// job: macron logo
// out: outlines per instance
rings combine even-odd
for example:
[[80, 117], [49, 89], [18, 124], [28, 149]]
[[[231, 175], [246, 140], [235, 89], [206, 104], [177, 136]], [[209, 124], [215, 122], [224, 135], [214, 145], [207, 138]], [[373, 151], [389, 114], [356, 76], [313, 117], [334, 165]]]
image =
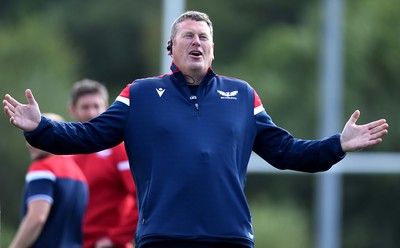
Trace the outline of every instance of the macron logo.
[[248, 236], [252, 239], [254, 239], [254, 235], [249, 232], [248, 231]]
[[238, 93], [238, 91], [225, 92], [220, 90], [217, 90], [217, 92], [221, 95], [221, 99], [230, 99], [237, 100], [237, 97], [236, 97]]
[[165, 91], [165, 89], [163, 88], [156, 88], [156, 90], [159, 96], [161, 97]]

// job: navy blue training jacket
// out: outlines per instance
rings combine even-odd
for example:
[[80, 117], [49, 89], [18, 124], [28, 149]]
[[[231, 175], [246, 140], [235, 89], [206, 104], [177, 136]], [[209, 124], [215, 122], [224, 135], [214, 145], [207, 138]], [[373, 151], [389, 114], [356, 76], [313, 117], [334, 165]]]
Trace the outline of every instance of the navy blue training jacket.
[[27, 141], [34, 146], [57, 154], [90, 153], [112, 147], [124, 141], [130, 162], [132, 174], [136, 183], [139, 208], [139, 221], [136, 236], [136, 246], [140, 248], [144, 243], [173, 239], [218, 242], [230, 242], [254, 247], [254, 239], [251, 216], [244, 193], [247, 166], [252, 150], [277, 168], [309, 172], [326, 171], [346, 155], [341, 149], [339, 133], [322, 140], [302, 140], [294, 138], [290, 133], [274, 124], [264, 108], [254, 89], [244, 81], [217, 75], [210, 69], [198, 88], [196, 95], [192, 95], [179, 69], [172, 65], [173, 73], [156, 77], [137, 80], [125, 88], [106, 112], [87, 123], [58, 123], [43, 117], [37, 129], [25, 134]]

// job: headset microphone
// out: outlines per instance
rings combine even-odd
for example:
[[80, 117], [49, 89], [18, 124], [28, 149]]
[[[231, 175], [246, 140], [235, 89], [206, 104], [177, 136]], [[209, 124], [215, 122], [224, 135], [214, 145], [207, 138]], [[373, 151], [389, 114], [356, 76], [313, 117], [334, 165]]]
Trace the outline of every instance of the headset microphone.
[[167, 51], [171, 52], [172, 54], [172, 39], [167, 46]]

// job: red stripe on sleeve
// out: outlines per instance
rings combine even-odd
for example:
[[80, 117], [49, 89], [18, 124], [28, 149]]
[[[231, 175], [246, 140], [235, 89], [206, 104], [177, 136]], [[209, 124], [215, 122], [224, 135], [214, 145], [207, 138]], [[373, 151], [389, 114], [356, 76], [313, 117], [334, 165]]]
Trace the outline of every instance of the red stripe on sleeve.
[[262, 105], [261, 99], [259, 97], [256, 91], [254, 89], [254, 108], [256, 108]]
[[128, 84], [121, 92], [119, 95], [119, 96], [129, 99], [129, 91], [131, 84]]

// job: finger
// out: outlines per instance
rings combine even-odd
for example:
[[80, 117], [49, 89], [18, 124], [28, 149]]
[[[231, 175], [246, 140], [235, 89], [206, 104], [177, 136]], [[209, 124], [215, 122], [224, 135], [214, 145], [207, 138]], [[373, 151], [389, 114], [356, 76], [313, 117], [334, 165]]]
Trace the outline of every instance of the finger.
[[9, 102], [7, 100], [3, 100], [3, 107], [10, 106]]
[[358, 149], [360, 150], [373, 146], [382, 142], [382, 139], [380, 138], [376, 138], [378, 139], [373, 139], [368, 141], [361, 147]]
[[14, 117], [12, 117], [14, 116], [10, 117], [10, 123], [16, 127], [18, 127], [18, 126], [17, 122], [16, 122]]
[[385, 129], [386, 130], [383, 130], [379, 132], [375, 133], [370, 136], [370, 140], [374, 140], [379, 139], [388, 133], [389, 132]]
[[29, 105], [35, 105], [37, 104], [35, 100], [31, 90], [29, 89], [28, 88], [25, 92], [25, 95]]
[[388, 124], [386, 123], [383, 124], [378, 126], [374, 128], [369, 130], [370, 133], [373, 134], [374, 134], [383, 130], [386, 130], [388, 128]]
[[355, 124], [357, 121], [360, 115], [360, 111], [358, 110], [356, 110], [351, 116], [348, 122], [352, 124]]
[[388, 125], [389, 124], [387, 124], [385, 119], [381, 119], [373, 122], [369, 122], [371, 123], [366, 124], [369, 130], [371, 130], [380, 126], [386, 126], [387, 129]]
[[15, 107], [11, 105], [8, 101], [4, 100], [3, 103], [4, 108], [6, 108], [12, 112], [14, 113], [15, 111]]
[[[5, 114], [10, 118], [11, 118], [13, 117], [14, 113], [10, 110], [8, 106], [5, 106], [4, 109]], [[10, 120], [11, 123], [11, 119]]]
[[372, 146], [378, 144], [382, 142], [382, 139], [380, 138], [376, 138], [378, 139], [371, 140], [368, 142], [368, 146]]
[[4, 108], [5, 107], [7, 107], [7, 109], [14, 113], [15, 111], [15, 107], [8, 102], [4, 102], [6, 103], [3, 102]]
[[5, 97], [7, 102], [13, 106], [14, 107], [16, 107], [18, 105], [22, 105], [10, 95], [8, 94], [6, 94]]

